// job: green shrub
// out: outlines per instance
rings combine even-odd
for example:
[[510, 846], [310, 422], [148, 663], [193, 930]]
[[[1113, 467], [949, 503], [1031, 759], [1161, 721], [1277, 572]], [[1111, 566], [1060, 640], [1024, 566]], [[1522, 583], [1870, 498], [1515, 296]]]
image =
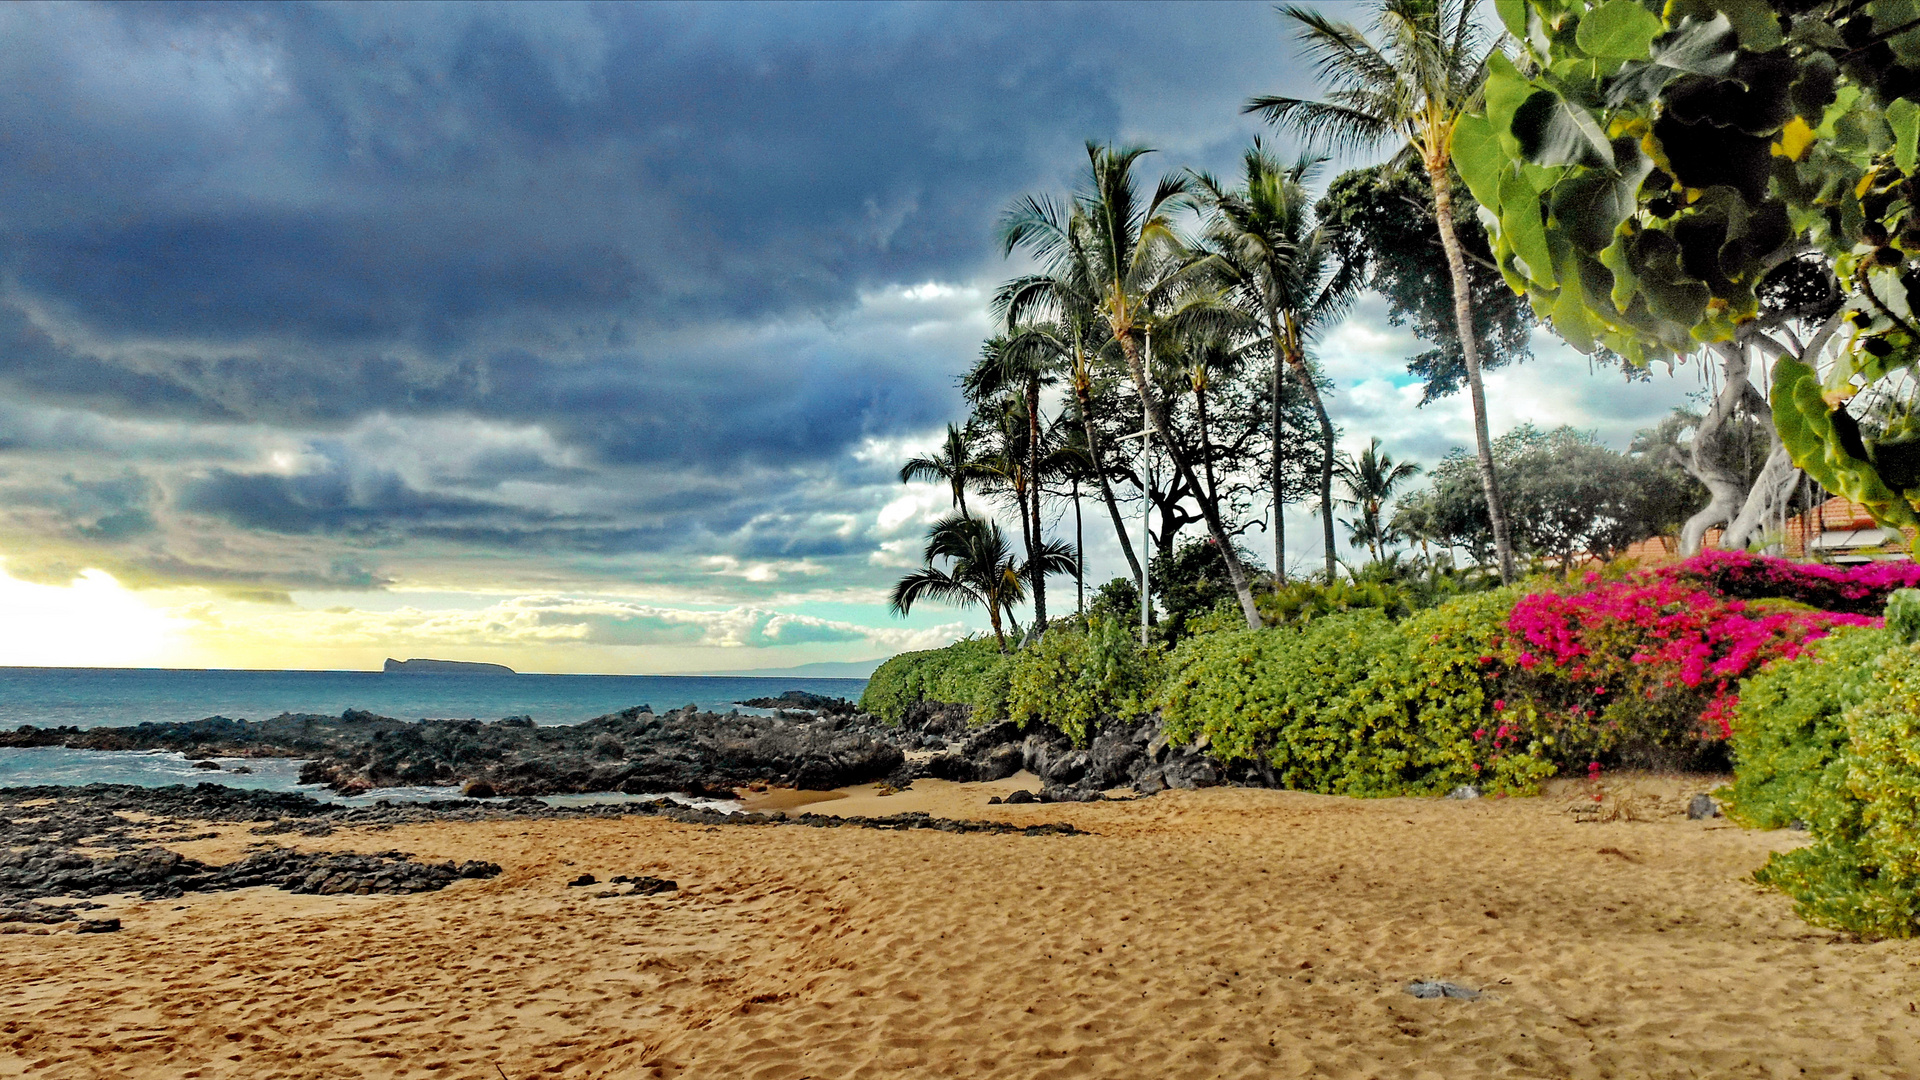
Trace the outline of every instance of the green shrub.
[[1844, 628], [1813, 644], [1809, 652], [1795, 659], [1780, 661], [1742, 683], [1731, 738], [1736, 777], [1727, 794], [1727, 813], [1749, 827], [1778, 828], [1809, 817], [1811, 802], [1821, 790], [1841, 784], [1845, 766], [1837, 764], [1849, 741], [1842, 713], [1865, 698], [1875, 679], [1875, 660], [1896, 643], [1892, 631], [1867, 628]]
[[1894, 632], [1902, 645], [1920, 643], [1920, 589], [1907, 588], [1893, 591], [1889, 596], [1885, 606], [1886, 626]]
[[1093, 719], [1102, 715], [1132, 717], [1146, 712], [1145, 700], [1157, 680], [1157, 658], [1140, 649], [1130, 626], [1116, 619], [1095, 615], [1084, 629], [1073, 620], [1054, 624], [1039, 641], [1015, 654], [1009, 671], [1008, 718], [1023, 724], [1034, 720], [1053, 725], [1081, 745], [1087, 740]]
[[1089, 617], [1106, 616], [1137, 627], [1140, 620], [1140, 597], [1137, 580], [1127, 577], [1115, 577], [1099, 587], [1090, 601], [1087, 609]]
[[1246, 629], [1245, 616], [1236, 599], [1229, 599], [1207, 612], [1190, 617], [1184, 625], [1184, 632], [1190, 636]]
[[1365, 610], [1378, 610], [1394, 618], [1406, 617], [1414, 608], [1404, 588], [1392, 582], [1353, 582], [1337, 580], [1329, 584], [1307, 581], [1294, 581], [1256, 595], [1256, 605], [1268, 626], [1302, 625], [1332, 615]]
[[973, 723], [989, 723], [1006, 717], [1011, 656], [1000, 653], [992, 638], [965, 639], [942, 649], [903, 653], [888, 660], [873, 672], [859, 706], [890, 724], [898, 724], [912, 706], [923, 701], [971, 706]]
[[1792, 896], [1800, 914], [1810, 922], [1870, 936], [1911, 937], [1920, 932], [1920, 649], [1902, 645], [1867, 663], [1869, 689], [1863, 698], [1843, 710], [1847, 744], [1803, 804], [1814, 843], [1799, 850], [1774, 855], [1755, 878]]
[[1496, 791], [1528, 790], [1551, 771], [1538, 744], [1518, 742], [1518, 733], [1501, 726], [1479, 670], [1501, 631], [1514, 595], [1505, 591], [1462, 598], [1396, 624], [1376, 609], [1325, 615], [1302, 627], [1216, 633], [1192, 638], [1175, 651], [1159, 695], [1170, 738], [1177, 742], [1205, 742], [1210, 754], [1224, 761], [1261, 761], [1271, 767], [1282, 786], [1333, 794], [1378, 795], [1437, 792], [1474, 781]]

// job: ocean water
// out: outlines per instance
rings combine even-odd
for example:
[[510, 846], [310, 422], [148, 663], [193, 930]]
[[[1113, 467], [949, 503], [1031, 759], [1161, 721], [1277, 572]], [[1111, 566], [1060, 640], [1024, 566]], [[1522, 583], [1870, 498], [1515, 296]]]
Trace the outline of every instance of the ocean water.
[[278, 671], [0, 667], [0, 729], [22, 725], [94, 727], [197, 720], [217, 715], [235, 719], [264, 720], [285, 712], [337, 715], [350, 707], [400, 719], [451, 718], [491, 720], [526, 714], [542, 725], [576, 723], [646, 703], [659, 712], [689, 704], [724, 713], [742, 699], [774, 696], [791, 689], [857, 700], [867, 683], [865, 679], [686, 676], [394, 674], [357, 671]]
[[[742, 699], [774, 696], [793, 689], [857, 700], [867, 681], [862, 679], [657, 676], [389, 674], [374, 672], [31, 668], [0, 668], [0, 728], [74, 726], [83, 728], [197, 720], [216, 715], [260, 721], [287, 712], [337, 715], [350, 707], [400, 719], [453, 718], [491, 720], [529, 714], [539, 724], [571, 724], [646, 703], [659, 712], [689, 704], [724, 713]], [[320, 788], [298, 785], [299, 759], [216, 759], [222, 770], [200, 770], [181, 755], [169, 753], [80, 751], [61, 748], [0, 748], [0, 787], [104, 782], [158, 786], [212, 782], [235, 787], [302, 792], [330, 801], [365, 804], [379, 799], [412, 800], [455, 797], [457, 788], [381, 789], [367, 796], [340, 798]], [[626, 798], [611, 795], [552, 797], [555, 804]], [[726, 806], [711, 800], [687, 800], [701, 805]], [[250, 773], [231, 772], [236, 765], [252, 769]]]

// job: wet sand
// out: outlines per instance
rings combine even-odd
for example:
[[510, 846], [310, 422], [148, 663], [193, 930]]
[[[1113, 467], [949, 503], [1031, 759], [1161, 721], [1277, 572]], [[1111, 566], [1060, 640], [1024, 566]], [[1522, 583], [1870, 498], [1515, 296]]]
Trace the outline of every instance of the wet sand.
[[[926, 810], [943, 816], [1074, 823], [1095, 835], [1028, 837], [768, 826], [702, 827], [647, 818], [416, 825], [294, 840], [310, 850], [408, 850], [428, 859], [493, 859], [503, 875], [411, 897], [309, 897], [263, 889], [110, 905], [126, 928], [116, 935], [0, 934], [0, 1077], [744, 1077], [1592, 1077], [1911, 1077], [1920, 1071], [1920, 942], [1856, 943], [1797, 921], [1786, 900], [1745, 880], [1769, 853], [1801, 839], [1674, 816], [1682, 791], [1652, 785], [1641, 809], [1656, 820], [1577, 823], [1566, 811], [1572, 793], [1530, 800], [1355, 800], [1234, 788], [1170, 793], [1123, 804], [986, 806], [1020, 781], [980, 786], [921, 781], [899, 795], [854, 788], [805, 809], [850, 815]], [[650, 898], [565, 885], [581, 872], [672, 877], [681, 891]], [[262, 839], [237, 826], [178, 850], [223, 862]], [[1480, 1001], [1417, 1000], [1403, 991], [1415, 979], [1446, 979], [1486, 991]]]

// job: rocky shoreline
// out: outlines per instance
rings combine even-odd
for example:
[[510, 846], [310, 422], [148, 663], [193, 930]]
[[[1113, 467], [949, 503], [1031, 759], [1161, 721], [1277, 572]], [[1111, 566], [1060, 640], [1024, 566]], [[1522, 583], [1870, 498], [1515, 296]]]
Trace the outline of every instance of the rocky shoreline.
[[1273, 778], [1254, 768], [1225, 768], [1197, 747], [1171, 747], [1156, 718], [1107, 724], [1083, 749], [1054, 729], [1002, 723], [974, 729], [964, 707], [918, 707], [897, 726], [886, 725], [845, 700], [794, 691], [741, 704], [775, 710], [772, 716], [703, 712], [691, 706], [656, 714], [647, 704], [575, 725], [538, 726], [530, 719], [404, 721], [351, 709], [339, 716], [286, 714], [261, 722], [225, 718], [92, 729], [24, 727], [0, 734], [0, 746], [61, 746], [77, 750], [176, 750], [217, 770], [213, 757], [305, 757], [299, 780], [353, 796], [404, 785], [458, 787], [469, 797], [490, 798], [617, 792], [633, 795], [680, 793], [730, 798], [737, 789], [760, 785], [822, 790], [878, 781], [904, 787], [920, 776], [963, 781], [997, 780], [1027, 769], [1041, 780], [1038, 801], [1090, 801], [1112, 788], [1130, 787], [1140, 794], [1229, 783], [1271, 787]]
[[301, 794], [238, 789], [205, 783], [154, 788], [112, 784], [0, 788], [0, 933], [35, 932], [70, 922], [77, 933], [118, 931], [118, 920], [88, 918], [101, 907], [93, 898], [119, 894], [151, 899], [177, 898], [189, 893], [272, 886], [288, 892], [329, 895], [436, 891], [460, 879], [496, 877], [501, 867], [484, 861], [421, 863], [402, 850], [371, 854], [295, 851], [268, 839], [236, 862], [217, 867], [184, 857], [164, 844], [218, 837], [207, 824], [254, 824], [251, 834], [325, 837], [339, 828], [389, 829], [397, 825], [447, 821], [550, 820], [647, 816], [707, 826], [797, 826], [1060, 836], [1079, 835], [1081, 830], [1059, 822], [1032, 825], [937, 818], [921, 812], [879, 817], [743, 813], [729, 814], [661, 800], [576, 807], [552, 807], [534, 797], [349, 806], [321, 802]]

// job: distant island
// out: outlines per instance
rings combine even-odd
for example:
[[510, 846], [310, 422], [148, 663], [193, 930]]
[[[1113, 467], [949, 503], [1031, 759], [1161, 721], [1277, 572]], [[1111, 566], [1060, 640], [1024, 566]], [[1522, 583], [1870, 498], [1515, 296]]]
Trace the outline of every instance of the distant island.
[[499, 664], [430, 659], [418, 659], [398, 660], [386, 658], [384, 668], [385, 673], [419, 674], [516, 675], [512, 668]]

